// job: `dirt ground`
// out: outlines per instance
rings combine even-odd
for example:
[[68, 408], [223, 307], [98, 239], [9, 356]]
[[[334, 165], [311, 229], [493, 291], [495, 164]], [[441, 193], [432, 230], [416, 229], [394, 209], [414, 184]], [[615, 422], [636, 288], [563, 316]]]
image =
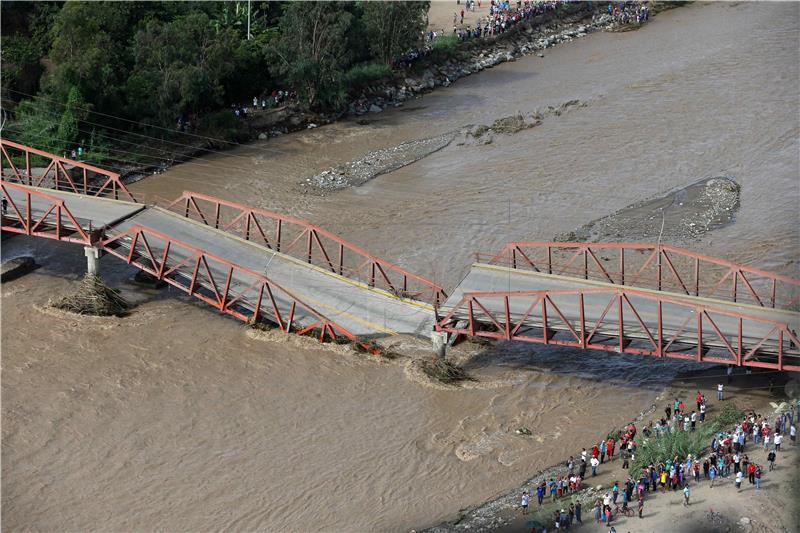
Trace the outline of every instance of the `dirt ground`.
[[[690, 506], [684, 507], [681, 492], [649, 493], [645, 503], [643, 517], [616, 517], [612, 524], [619, 533], [660, 532], [724, 532], [731, 531], [754, 532], [800, 532], [800, 487], [796, 475], [800, 460], [799, 448], [787, 440], [784, 449], [779, 452], [774, 472], [765, 472], [759, 491], [745, 479], [740, 491], [736, 489], [732, 476], [718, 479], [712, 489], [706, 480], [690, 485], [691, 491]], [[770, 391], [770, 381], [783, 382], [781, 378], [770, 372], [747, 375], [738, 368], [732, 384], [726, 386], [726, 403], [731, 403], [748, 412], [752, 410], [773, 419], [775, 410], [773, 405], [783, 400], [783, 385], [775, 384]], [[713, 418], [721, 403], [716, 400], [716, 384], [723, 378], [720, 373], [720, 366], [699, 377], [679, 379], [665, 391], [650, 418], [663, 416], [663, 407], [675, 396], [691, 404], [697, 390], [703, 391], [709, 401], [709, 415]], [[589, 477], [586, 482], [587, 486], [610, 488], [616, 480], [623, 482], [627, 479], [627, 471], [621, 468], [621, 462], [616, 457], [609, 470], [608, 463], [599, 466], [597, 477]], [[508, 512], [502, 517], [505, 524], [496, 530], [508, 533], [532, 531], [531, 515], [525, 516], [517, 510]], [[595, 525], [592, 506], [584, 504], [583, 525], [573, 526], [572, 531], [608, 531], [609, 527], [602, 523]], [[766, 468], [766, 452], [762, 446], [747, 442], [745, 451], [750, 458]], [[535, 487], [531, 487], [533, 494], [531, 512], [536, 510]], [[569, 507], [569, 500], [563, 499], [563, 508]], [[552, 523], [548, 523], [548, 530], [552, 530]]]
[[[481, 0], [479, 8], [476, 0], [475, 11], [467, 11], [466, 2], [462, 1], [458, 3], [454, 0], [449, 0], [445, 1], [432, 1], [429, 11], [429, 29], [436, 31], [444, 30], [446, 34], [452, 33], [453, 27], [453, 16], [458, 13], [458, 20], [456, 26], [460, 28], [468, 26], [474, 27], [478, 18], [483, 17], [488, 14], [490, 4], [489, 0]], [[460, 15], [462, 8], [464, 11], [464, 20], [462, 25], [460, 19]]]

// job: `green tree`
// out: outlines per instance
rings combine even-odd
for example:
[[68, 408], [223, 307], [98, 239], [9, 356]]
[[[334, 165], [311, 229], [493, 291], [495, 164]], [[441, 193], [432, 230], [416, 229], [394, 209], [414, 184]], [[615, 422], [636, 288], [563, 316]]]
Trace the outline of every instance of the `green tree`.
[[275, 74], [283, 78], [288, 85], [295, 89], [309, 108], [335, 108], [343, 101], [342, 76], [351, 61], [352, 51], [348, 49], [348, 32], [354, 19], [352, 2], [317, 2], [299, 2], [290, 4], [280, 21], [280, 35], [270, 49], [276, 59]]
[[169, 22], [152, 20], [135, 35], [133, 50], [135, 58], [135, 65], [125, 90], [131, 100], [131, 113], [141, 117], [149, 117], [162, 124], [173, 124], [176, 118], [185, 113], [205, 111], [220, 107], [224, 102], [225, 89], [222, 82], [235, 68], [231, 60], [236, 42], [234, 30], [222, 28], [217, 32], [205, 13], [192, 13]]
[[388, 2], [366, 2], [363, 6], [363, 19], [369, 43], [369, 47], [373, 57], [387, 63], [411, 49], [421, 45], [423, 33], [427, 26], [427, 15], [430, 5], [430, 1], [410, 1], [404, 2], [390, 1]]
[[80, 122], [86, 119], [88, 112], [86, 103], [83, 99], [77, 86], [70, 89], [66, 104], [59, 123], [56, 133], [56, 137], [59, 143], [66, 149], [70, 149], [72, 145], [78, 142], [80, 134]]

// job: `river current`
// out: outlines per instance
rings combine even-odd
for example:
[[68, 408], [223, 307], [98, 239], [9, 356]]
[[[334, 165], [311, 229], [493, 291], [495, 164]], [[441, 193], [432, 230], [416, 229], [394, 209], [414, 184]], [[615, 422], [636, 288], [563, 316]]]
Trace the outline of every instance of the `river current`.
[[[468, 363], [479, 385], [453, 390], [431, 387], [412, 378], [401, 361], [380, 361], [294, 339], [282, 342], [255, 340], [237, 323], [173, 293], [157, 295], [125, 285], [132, 271], [112, 258], [103, 259], [103, 271], [142, 303], [129, 318], [81, 320], [43, 310], [48, 299], [69, 291], [84, 269], [82, 249], [15, 238], [3, 244], [3, 256], [33, 254], [44, 268], [2, 287], [3, 523], [10, 529], [73, 530], [402, 530], [431, 525], [513, 487], [649, 407], [681, 363], [501, 343]], [[205, 156], [133, 185], [134, 193], [171, 198], [188, 189], [304, 217], [451, 289], [465, 275], [474, 251], [494, 251], [509, 239], [545, 240], [634, 203], [712, 176], [729, 175], [741, 185], [741, 201], [734, 223], [679, 246], [797, 276], [800, 245], [800, 60], [800, 3], [742, 3], [697, 4], [662, 13], [637, 32], [595, 34], [469, 77], [395, 109], [366, 117], [369, 123], [342, 122]], [[354, 188], [323, 196], [303, 192], [305, 178], [376, 149], [570, 101], [586, 103], [527, 131], [497, 136], [489, 145], [451, 145], [418, 162]], [[532, 438], [514, 434], [521, 425], [532, 429]]]

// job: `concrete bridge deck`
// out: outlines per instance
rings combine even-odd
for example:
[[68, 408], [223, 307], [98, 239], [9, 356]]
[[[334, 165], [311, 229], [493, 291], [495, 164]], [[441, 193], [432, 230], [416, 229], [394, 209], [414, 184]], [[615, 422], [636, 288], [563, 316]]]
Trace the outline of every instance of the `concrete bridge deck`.
[[[425, 303], [399, 298], [382, 290], [368, 287], [360, 283], [260, 245], [157, 207], [148, 207], [114, 226], [113, 233], [125, 233], [138, 225], [148, 228], [236, 264], [244, 268], [261, 274], [288, 290], [331, 320], [335, 321], [356, 335], [364, 337], [394, 335], [400, 333], [427, 336], [433, 327], [434, 315], [432, 306]], [[234, 272], [231, 289], [233, 294], [253, 283], [253, 277], [241, 272]], [[167, 244], [161, 239], [148, 237], [154, 255], [161, 256]], [[211, 262], [210, 267], [215, 279], [224, 279], [228, 272], [224, 266]], [[255, 306], [255, 295], [245, 295], [243, 301]]]
[[[512, 329], [520, 325], [516, 332], [519, 336], [527, 329], [540, 330], [546, 326], [551, 332], [549, 338], [557, 342], [557, 334], [586, 336], [586, 330], [593, 330], [596, 337], [607, 336], [613, 343], [636, 341], [654, 342], [659, 328], [662, 341], [676, 337], [673, 346], [691, 350], [702, 343], [702, 350], [736, 348], [741, 329], [742, 344], [756, 344], [766, 338], [749, 358], [766, 354], [774, 356], [779, 353], [777, 340], [770, 337], [776, 324], [782, 324], [795, 331], [800, 327], [800, 312], [652, 290], [631, 288], [608, 283], [484, 264], [476, 263], [440, 309], [439, 316], [452, 315], [440, 323], [445, 331], [465, 330], [452, 325], [458, 321], [469, 323], [471, 314], [474, 322], [492, 329], [509, 324], [509, 335], [501, 338], [514, 337]], [[800, 351], [787, 337], [782, 344], [781, 357], [794, 358], [794, 364], [800, 363]], [[545, 291], [550, 310], [542, 311], [539, 306], [546, 295], [534, 293]], [[703, 313], [705, 320], [698, 326], [697, 316]], [[624, 298], [625, 303], [617, 305], [614, 298]], [[470, 306], [470, 295], [478, 295]]]

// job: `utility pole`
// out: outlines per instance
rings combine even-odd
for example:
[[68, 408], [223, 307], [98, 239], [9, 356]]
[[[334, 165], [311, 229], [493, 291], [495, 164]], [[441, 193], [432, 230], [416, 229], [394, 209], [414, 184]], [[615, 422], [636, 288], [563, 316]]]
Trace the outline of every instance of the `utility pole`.
[[251, 38], [250, 24], [251, 16], [251, 0], [248, 0], [247, 5], [248, 5], [247, 22], [247, 39], [250, 40]]

